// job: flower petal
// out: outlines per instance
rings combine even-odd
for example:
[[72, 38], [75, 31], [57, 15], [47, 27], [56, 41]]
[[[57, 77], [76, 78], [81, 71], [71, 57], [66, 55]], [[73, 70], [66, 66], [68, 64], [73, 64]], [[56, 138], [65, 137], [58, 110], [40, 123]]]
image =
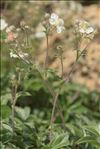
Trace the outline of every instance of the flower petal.
[[54, 13], [52, 13], [51, 16], [51, 18], [57, 20], [58, 19], [58, 15]]
[[57, 33], [60, 33], [65, 29], [64, 26], [57, 26]]
[[82, 28], [78, 31], [81, 33], [85, 33], [86, 31]]
[[94, 32], [94, 28], [93, 27], [89, 27], [86, 31], [87, 34], [89, 34], [93, 32]]

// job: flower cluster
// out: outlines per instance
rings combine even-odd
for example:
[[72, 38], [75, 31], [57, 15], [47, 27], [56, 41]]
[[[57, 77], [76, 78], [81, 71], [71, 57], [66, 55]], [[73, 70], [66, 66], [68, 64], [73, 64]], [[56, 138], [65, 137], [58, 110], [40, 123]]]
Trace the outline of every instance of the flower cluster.
[[64, 24], [64, 20], [58, 17], [60, 16], [56, 15], [58, 14], [52, 13], [49, 19], [50, 26], [51, 25], [56, 27], [57, 34], [58, 33], [60, 33], [65, 29]]
[[27, 59], [29, 55], [27, 54], [29, 53], [23, 53], [22, 51], [16, 52], [18, 51], [14, 52], [11, 50], [10, 55], [11, 58], [18, 58], [23, 60], [27, 62], [29, 61]]
[[81, 20], [76, 20], [75, 24], [76, 28], [76, 31], [82, 35], [82, 36], [86, 37], [93, 38], [95, 33], [96, 33], [96, 31], [87, 21]]
[[18, 58], [18, 55], [14, 53], [11, 51], [10, 53], [10, 57], [13, 58]]

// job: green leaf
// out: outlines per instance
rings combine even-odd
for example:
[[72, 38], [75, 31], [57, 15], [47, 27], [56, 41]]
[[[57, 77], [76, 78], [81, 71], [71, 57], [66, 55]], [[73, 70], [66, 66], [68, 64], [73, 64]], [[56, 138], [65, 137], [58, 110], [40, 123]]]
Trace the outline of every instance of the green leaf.
[[3, 123], [1, 126], [2, 126], [2, 129], [5, 129], [11, 132], [13, 132], [12, 128], [8, 125]]
[[16, 94], [16, 98], [18, 98], [24, 96], [30, 96], [32, 95], [28, 92], [19, 92]]
[[[96, 137], [100, 137], [100, 131], [98, 125], [94, 126], [85, 126], [84, 129], [85, 129], [89, 132]], [[97, 131], [97, 129], [98, 129], [98, 130]]]
[[0, 142], [0, 145], [1, 149], [5, 149], [5, 145], [4, 144]]
[[88, 94], [89, 91], [88, 90], [85, 86], [80, 86], [82, 85], [71, 83], [73, 84], [65, 84], [62, 89], [62, 93], [66, 92], [67, 91], [78, 91], [84, 94]]
[[17, 107], [15, 107], [15, 110], [18, 115], [18, 117], [19, 117], [23, 120], [25, 120], [29, 117], [30, 113], [30, 108], [28, 107], [23, 108]]
[[69, 145], [68, 134], [64, 133], [60, 135], [58, 135], [52, 139], [52, 140], [48, 145], [43, 148], [44, 149], [62, 149], [60, 148], [65, 147]]
[[35, 79], [26, 80], [28, 81], [24, 82], [25, 90], [29, 89], [28, 90], [30, 89], [34, 91], [36, 91], [40, 90], [43, 86], [42, 80], [38, 78], [33, 78]]
[[11, 93], [6, 93], [3, 95], [1, 95], [1, 105], [7, 105], [8, 102], [11, 98]]
[[97, 138], [93, 136], [87, 136], [80, 138], [76, 143], [76, 144], [89, 143], [97, 146], [100, 147], [100, 141], [99, 143], [100, 140], [97, 140]]
[[1, 115], [2, 119], [4, 119], [9, 118], [11, 114], [11, 110], [10, 107], [9, 107], [6, 105], [1, 105]]

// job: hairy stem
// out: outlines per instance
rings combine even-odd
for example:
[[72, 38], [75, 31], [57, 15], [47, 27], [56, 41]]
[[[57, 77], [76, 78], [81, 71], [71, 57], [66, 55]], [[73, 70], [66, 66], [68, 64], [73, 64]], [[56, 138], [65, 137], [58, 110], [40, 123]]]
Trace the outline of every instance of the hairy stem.
[[49, 48], [48, 39], [48, 35], [47, 33], [46, 38], [47, 47], [46, 50], [46, 56], [44, 66], [45, 70], [48, 66], [48, 54]]
[[76, 62], [78, 60], [79, 54], [79, 50], [76, 50]]
[[17, 87], [17, 85], [15, 85], [12, 89], [12, 128], [14, 133], [14, 127], [15, 115], [15, 111], [16, 99]]
[[61, 77], [63, 77], [63, 59], [62, 54], [60, 59], [61, 61]]
[[15, 80], [16, 82], [17, 83], [12, 86], [12, 125], [13, 132], [14, 134], [14, 129], [15, 115], [15, 107], [17, 99], [16, 95], [17, 93], [18, 85], [20, 81], [20, 79], [21, 75], [20, 77], [21, 74], [19, 70], [17, 73], [17, 76]]

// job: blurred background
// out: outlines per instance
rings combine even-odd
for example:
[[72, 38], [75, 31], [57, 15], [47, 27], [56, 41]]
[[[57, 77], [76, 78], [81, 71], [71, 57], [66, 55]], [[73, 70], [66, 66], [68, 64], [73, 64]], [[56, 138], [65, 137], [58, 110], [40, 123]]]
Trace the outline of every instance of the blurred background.
[[[42, 63], [44, 59], [45, 53], [46, 44], [45, 42], [45, 38], [38, 35], [40, 34], [37, 33], [41, 32], [41, 26], [40, 24], [45, 13], [49, 13], [54, 12], [58, 13], [62, 18], [64, 18], [66, 28], [66, 32], [60, 35], [55, 34], [51, 36], [49, 41], [50, 47], [50, 59], [49, 66], [60, 71], [58, 65], [59, 67], [59, 60], [57, 60], [54, 56], [55, 50], [52, 48], [60, 42], [64, 45], [64, 72], [69, 71], [74, 60], [73, 43], [73, 20], [76, 19], [84, 19], [88, 21], [94, 26], [97, 28], [98, 32], [94, 40], [89, 47], [87, 55], [85, 59], [86, 60], [82, 59], [78, 65], [73, 77], [72, 80], [79, 83], [84, 84], [91, 89], [99, 89], [100, 87], [100, 68], [98, 67], [100, 64], [100, 1], [98, 0], [92, 0], [86, 1], [88, 0], [62, 1], [58, 0], [52, 1], [47, 1], [49, 0], [43, 1], [34, 1], [28, 0], [30, 1], [1, 1], [1, 16], [6, 20], [9, 25], [14, 25], [17, 27], [19, 27], [21, 21], [25, 21], [27, 25], [31, 26], [32, 28], [33, 34], [31, 35], [33, 47], [29, 52], [34, 56], [32, 57], [37, 59], [39, 63]], [[2, 46], [1, 50], [2, 64], [2, 75], [7, 74], [5, 73], [9, 74], [10, 70], [11, 69], [12, 69], [14, 64], [13, 63], [9, 56], [9, 51], [5, 48]]]
[[[1, 17], [6, 20], [6, 21], [9, 25], [13, 25], [18, 28], [19, 26], [20, 28], [20, 22], [23, 21], [29, 26], [31, 27], [32, 32], [30, 36], [30, 37], [32, 41], [32, 47], [28, 51], [31, 55], [33, 59], [34, 60], [41, 64], [42, 64], [45, 56], [46, 43], [45, 38], [39, 34], [41, 31], [41, 22], [45, 13], [50, 13], [54, 12], [61, 16], [61, 18], [63, 18], [65, 22], [66, 32], [63, 33], [59, 35], [55, 33], [49, 38], [50, 55], [49, 56], [49, 67], [54, 69], [58, 71], [58, 75], [60, 72], [59, 65], [60, 65], [59, 61], [55, 56], [56, 50], [55, 52], [55, 47], [59, 42], [62, 46], [63, 44], [64, 54], [64, 73], [68, 72], [70, 70], [73, 63], [75, 59], [75, 52], [73, 51], [74, 47], [73, 42], [74, 37], [73, 34], [74, 27], [74, 23], [73, 23], [75, 19], [84, 19], [90, 22], [98, 31], [95, 37], [95, 38], [90, 45], [87, 50], [87, 54], [85, 58], [80, 60], [75, 71], [71, 81], [74, 83], [83, 84], [81, 85], [88, 87], [90, 91], [91, 90], [99, 90], [100, 88], [100, 66], [99, 68], [100, 62], [100, 1], [98, 0], [77, 0], [69, 1], [65, 0], [65, 1], [60, 0], [50, 1], [46, 0], [42, 1], [36, 1], [29, 0], [25, 1], [1, 1], [1, 6], [0, 4], [1, 12]], [[27, 67], [24, 65], [20, 64], [20, 62], [16, 60], [11, 59], [7, 48], [2, 42], [1, 53], [1, 69], [2, 89], [7, 87], [11, 75], [15, 70], [15, 64], [18, 68], [18, 66]], [[40, 89], [42, 85], [38, 86], [37, 84], [38, 87], [36, 88]]]

